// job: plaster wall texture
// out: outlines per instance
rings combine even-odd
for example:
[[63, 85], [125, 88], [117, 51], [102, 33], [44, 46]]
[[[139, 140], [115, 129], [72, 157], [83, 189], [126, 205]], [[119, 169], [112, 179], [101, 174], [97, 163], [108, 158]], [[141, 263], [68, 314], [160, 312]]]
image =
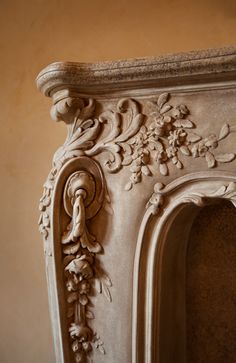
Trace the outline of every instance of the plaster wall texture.
[[0, 282], [1, 289], [0, 330], [0, 363], [54, 363], [54, 358], [48, 309], [47, 292], [42, 241], [37, 229], [38, 203], [44, 181], [50, 168], [53, 153], [64, 140], [66, 132], [64, 124], [54, 124], [50, 119], [49, 112], [50, 102], [37, 91], [34, 80], [39, 71], [51, 62], [68, 60], [86, 62], [134, 57], [152, 56], [176, 52], [232, 45], [236, 43], [235, 19], [236, 15], [236, 3], [232, 0], [201, 0], [197, 1], [181, 0], [148, 0], [144, 1], [78, 0], [33, 0], [12, 1], [2, 0], [0, 4], [1, 99], [1, 141], [0, 145], [1, 227]]

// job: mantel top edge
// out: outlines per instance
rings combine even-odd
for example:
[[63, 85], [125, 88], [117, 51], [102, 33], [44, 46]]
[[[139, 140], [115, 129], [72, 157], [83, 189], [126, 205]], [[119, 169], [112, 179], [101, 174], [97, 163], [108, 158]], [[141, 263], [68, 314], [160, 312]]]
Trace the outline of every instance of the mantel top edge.
[[42, 70], [37, 77], [36, 82], [39, 89], [43, 94], [50, 97], [57, 91], [63, 89], [71, 89], [90, 94], [94, 92], [101, 92], [105, 93], [111, 90], [130, 89], [137, 87], [149, 87], [155, 84], [161, 87], [163, 84], [169, 86], [188, 84], [192, 82], [216, 82], [223, 79], [227, 80], [236, 80], [236, 47], [225, 47], [225, 48], [201, 50], [155, 57], [134, 58], [123, 60], [92, 63], [59, 62], [53, 63]]

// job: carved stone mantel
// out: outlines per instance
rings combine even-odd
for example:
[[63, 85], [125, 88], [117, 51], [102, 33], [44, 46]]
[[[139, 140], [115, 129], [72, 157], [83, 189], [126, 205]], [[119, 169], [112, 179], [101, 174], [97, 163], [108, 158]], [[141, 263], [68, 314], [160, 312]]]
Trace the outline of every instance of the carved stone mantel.
[[[179, 219], [184, 225], [181, 229], [185, 241], [197, 208], [221, 198], [236, 202], [236, 48], [226, 48], [153, 58], [148, 58], [92, 64], [62, 62], [51, 64], [40, 73], [37, 79], [37, 86], [45, 95], [52, 98], [51, 116], [56, 121], [64, 120], [68, 129], [68, 136], [65, 142], [54, 155], [52, 168], [44, 185], [44, 191], [40, 203], [40, 230], [44, 238], [50, 307], [57, 363], [158, 363], [172, 363], [167, 352], [175, 351], [176, 363], [185, 363], [185, 331], [178, 333], [168, 320], [168, 312], [162, 310], [169, 293], [164, 294], [166, 277], [163, 273], [174, 260], [180, 266], [184, 266], [186, 243], [170, 251], [168, 236], [175, 221]], [[183, 292], [176, 292], [181, 302], [181, 314], [174, 312], [174, 319], [180, 324], [185, 314]], [[168, 276], [172, 280], [178, 279], [179, 285], [184, 284], [184, 270], [177, 276]], [[168, 301], [171, 311], [175, 311], [174, 302]]]

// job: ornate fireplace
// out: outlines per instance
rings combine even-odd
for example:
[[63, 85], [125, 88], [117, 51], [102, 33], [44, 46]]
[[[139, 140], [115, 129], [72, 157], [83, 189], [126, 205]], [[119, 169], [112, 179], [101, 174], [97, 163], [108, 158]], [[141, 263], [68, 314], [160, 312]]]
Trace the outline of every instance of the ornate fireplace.
[[[55, 154], [40, 203], [41, 216], [39, 225], [44, 241], [50, 307], [57, 363], [171, 363], [224, 362], [231, 362], [236, 352], [236, 314], [233, 309], [236, 296], [234, 259], [236, 249], [233, 244], [236, 200], [236, 48], [226, 48], [160, 57], [91, 64], [63, 62], [51, 64], [38, 75], [37, 84], [42, 93], [52, 98], [51, 117], [56, 121], [64, 121], [68, 129], [67, 139]], [[224, 303], [220, 301], [220, 289], [212, 296], [216, 280], [215, 276], [219, 277]], [[214, 217], [218, 233], [211, 233], [214, 223]], [[203, 358], [199, 358], [199, 351], [205, 352]], [[218, 317], [220, 324], [212, 324]], [[222, 308], [212, 308], [213, 303]], [[209, 318], [209, 325], [203, 323]], [[224, 224], [228, 219], [233, 222]], [[208, 344], [202, 344], [209, 338]]]

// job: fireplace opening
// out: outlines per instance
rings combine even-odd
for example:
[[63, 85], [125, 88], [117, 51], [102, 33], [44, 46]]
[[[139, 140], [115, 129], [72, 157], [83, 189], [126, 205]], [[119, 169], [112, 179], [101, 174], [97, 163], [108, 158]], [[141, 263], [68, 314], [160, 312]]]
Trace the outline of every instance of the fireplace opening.
[[230, 202], [222, 201], [216, 204], [207, 206], [200, 210], [198, 214], [194, 219], [189, 235], [187, 247], [186, 260], [186, 363], [231, 363], [236, 362], [236, 209]]
[[216, 201], [202, 208], [190, 204], [182, 209], [179, 214], [174, 216], [167, 233], [162, 253], [162, 259], [159, 267], [158, 298], [159, 303], [158, 324], [158, 349], [154, 349], [155, 355], [154, 362], [163, 363], [236, 363], [236, 209], [229, 201], [221, 200]]

